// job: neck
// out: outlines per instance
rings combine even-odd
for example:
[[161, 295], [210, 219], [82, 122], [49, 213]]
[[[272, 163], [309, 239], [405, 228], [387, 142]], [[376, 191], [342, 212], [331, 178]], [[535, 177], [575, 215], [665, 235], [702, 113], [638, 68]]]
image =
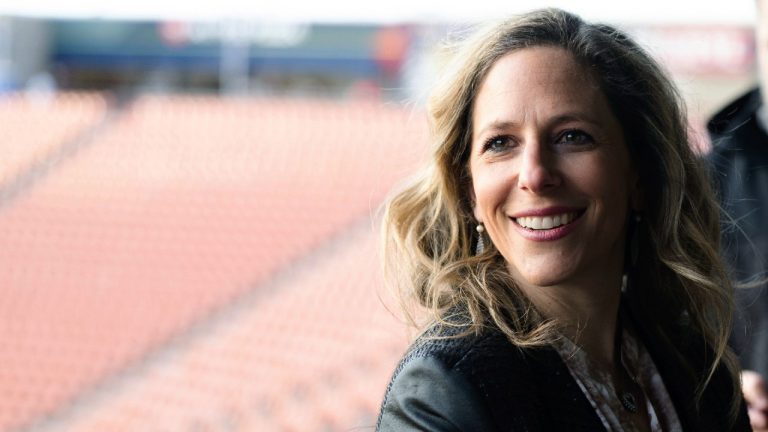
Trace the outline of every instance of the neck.
[[560, 325], [562, 332], [581, 347], [592, 361], [611, 372], [618, 361], [615, 357], [615, 345], [620, 298], [621, 274], [614, 277], [605, 277], [587, 284], [575, 284], [566, 286], [536, 287], [532, 289], [522, 288], [539, 311], [547, 318], [555, 318]]

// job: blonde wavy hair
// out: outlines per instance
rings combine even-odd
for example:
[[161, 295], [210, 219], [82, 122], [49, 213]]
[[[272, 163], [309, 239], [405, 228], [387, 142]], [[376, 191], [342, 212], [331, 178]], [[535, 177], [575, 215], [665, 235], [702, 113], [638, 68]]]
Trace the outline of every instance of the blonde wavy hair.
[[[434, 149], [432, 161], [419, 178], [389, 200], [385, 208], [383, 228], [385, 270], [400, 289], [400, 297], [410, 318], [427, 315], [425, 325], [459, 326], [475, 334], [490, 326], [498, 328], [518, 347], [542, 346], [557, 338], [556, 322], [542, 318], [505, 269], [504, 259], [491, 244], [480, 254], [474, 254], [476, 235], [470, 194], [471, 180], [468, 163], [471, 144], [473, 100], [484, 77], [495, 61], [509, 52], [535, 46], [556, 46], [567, 50], [594, 75], [623, 129], [626, 141], [644, 193], [643, 223], [627, 223], [636, 241], [637, 261], [626, 269], [629, 282], [625, 288], [624, 301], [644, 325], [655, 325], [665, 338], [683, 321], [704, 340], [708, 373], [701, 381], [696, 396], [697, 403], [716, 369], [722, 362], [738, 384], [738, 364], [727, 346], [733, 307], [732, 286], [719, 256], [719, 208], [705, 170], [689, 144], [686, 114], [678, 91], [656, 61], [624, 33], [608, 25], [586, 23], [577, 16], [554, 8], [531, 12], [481, 29], [451, 48], [453, 59], [432, 92], [428, 105]], [[735, 384], [732, 411], [734, 419], [739, 407], [739, 387]]]

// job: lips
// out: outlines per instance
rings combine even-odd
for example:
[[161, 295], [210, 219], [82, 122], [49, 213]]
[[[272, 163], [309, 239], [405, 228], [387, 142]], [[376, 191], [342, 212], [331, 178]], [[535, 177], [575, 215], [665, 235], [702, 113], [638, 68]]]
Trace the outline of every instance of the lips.
[[522, 227], [534, 230], [543, 230], [550, 229], [569, 224], [581, 215], [579, 212], [566, 212], [566, 213], [544, 216], [528, 216], [515, 218], [515, 222], [522, 226]]
[[519, 215], [511, 218], [521, 227], [530, 230], [540, 231], [553, 229], [570, 224], [580, 217], [584, 212], [584, 210], [562, 209], [542, 209], [526, 212], [526, 215]]
[[546, 242], [555, 241], [566, 237], [580, 225], [581, 217], [587, 209], [555, 208], [539, 209], [523, 212], [510, 217], [517, 232], [524, 238], [531, 241], [540, 242]]

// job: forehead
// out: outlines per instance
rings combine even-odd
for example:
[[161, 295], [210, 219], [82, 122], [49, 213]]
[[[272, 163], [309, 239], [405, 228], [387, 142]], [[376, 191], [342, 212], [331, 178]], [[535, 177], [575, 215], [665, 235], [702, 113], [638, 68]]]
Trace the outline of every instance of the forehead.
[[514, 73], [522, 77], [528, 76], [544, 78], [579, 76], [589, 80], [592, 78], [588, 70], [578, 61], [574, 55], [565, 49], [557, 46], [539, 45], [511, 51], [501, 56], [494, 62], [486, 76], [485, 80], [489, 80], [495, 69], [497, 76], [499, 69]]
[[566, 114], [570, 112], [612, 117], [612, 113], [604, 96], [591, 71], [577, 60], [571, 53], [559, 47], [539, 46], [514, 51], [504, 55], [493, 64], [482, 82], [473, 104], [473, 121], [521, 120]]

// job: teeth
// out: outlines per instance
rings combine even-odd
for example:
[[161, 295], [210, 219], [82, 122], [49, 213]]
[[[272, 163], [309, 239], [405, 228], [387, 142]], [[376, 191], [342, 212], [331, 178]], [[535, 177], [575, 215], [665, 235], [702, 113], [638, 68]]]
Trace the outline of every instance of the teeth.
[[537, 230], [550, 229], [567, 224], [574, 220], [577, 216], [577, 213], [573, 212], [571, 213], [567, 213], [551, 216], [537, 217], [533, 216], [529, 217], [521, 217], [516, 219], [518, 224], [526, 228]]
[[542, 219], [541, 228], [544, 229], [551, 229], [553, 226], [553, 218], [551, 217], [545, 217]]

